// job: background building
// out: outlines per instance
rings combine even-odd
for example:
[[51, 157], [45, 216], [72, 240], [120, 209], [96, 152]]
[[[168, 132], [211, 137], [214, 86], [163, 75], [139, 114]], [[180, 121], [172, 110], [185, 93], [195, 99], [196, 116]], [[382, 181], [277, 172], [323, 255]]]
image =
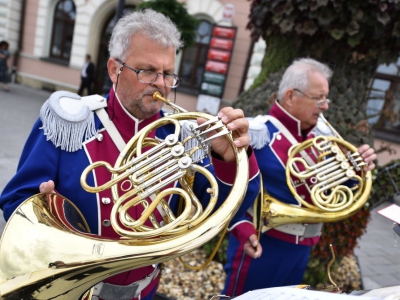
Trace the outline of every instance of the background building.
[[[118, 4], [118, 0], [32, 0], [28, 1], [18, 0], [0, 0], [0, 32], [0, 39], [7, 39], [10, 43], [10, 49], [14, 56], [10, 61], [10, 67], [13, 71], [13, 77], [17, 82], [30, 86], [42, 89], [55, 90], [63, 89], [77, 91], [80, 81], [80, 72], [85, 60], [86, 52], [92, 55], [92, 61], [96, 64], [94, 91], [100, 94], [104, 94], [103, 90], [107, 76], [106, 69], [106, 62], [108, 58], [108, 41], [115, 22], [116, 11]], [[177, 90], [176, 99], [177, 103], [190, 110], [195, 110], [198, 97], [213, 25], [234, 26], [236, 30], [236, 36], [234, 42], [223, 94], [221, 98], [223, 102], [232, 103], [243, 88], [249, 55], [252, 45], [249, 33], [245, 28], [249, 10], [250, 2], [239, 0], [230, 1], [224, 0], [186, 0], [186, 5], [189, 13], [197, 17], [201, 22], [198, 32], [198, 37], [195, 45], [181, 51], [178, 55], [176, 68], [177, 72], [182, 78], [183, 82]], [[140, 1], [126, 0], [124, 12], [132, 10]], [[233, 6], [233, 12], [230, 19], [224, 18], [224, 8], [226, 4]]]
[[[0, 0], [0, 40], [6, 39], [10, 44], [11, 59], [9, 63], [13, 81], [29, 86], [52, 91], [63, 90], [77, 91], [80, 83], [80, 71], [85, 62], [85, 54], [90, 54], [96, 67], [95, 73], [94, 92], [100, 94], [106, 94], [108, 85], [106, 64], [108, 57], [107, 47], [110, 35], [115, 24], [118, 4], [117, 0]], [[197, 39], [194, 45], [179, 52], [176, 61], [176, 72], [184, 81], [170, 97], [179, 105], [190, 111], [198, 110], [200, 106], [211, 108], [212, 100], [218, 98], [216, 109], [221, 105], [231, 105], [242, 91], [250, 87], [261, 68], [261, 63], [266, 46], [264, 41], [253, 43], [250, 37], [250, 32], [246, 29], [251, 2], [242, 0], [184, 0], [189, 13], [201, 21], [197, 34]], [[211, 79], [215, 78], [223, 80], [221, 94], [217, 97], [201, 97], [205, 90], [212, 88], [213, 84], [203, 85], [208, 66], [208, 51], [212, 45], [213, 27], [217, 26], [234, 28], [235, 32], [225, 73], [215, 75], [212, 69]], [[379, 119], [379, 114], [385, 103], [381, 100], [374, 100], [372, 94], [367, 109], [378, 113], [378, 117], [369, 120], [374, 123], [381, 121], [376, 140], [376, 148], [380, 147], [382, 142], [389, 142], [392, 148], [397, 149], [397, 154], [389, 156], [385, 152], [378, 161], [383, 164], [400, 156], [399, 122], [392, 124]], [[400, 99], [399, 61], [389, 66], [381, 66], [377, 71], [377, 79], [371, 84], [378, 89], [374, 93], [385, 93], [389, 91], [394, 92], [394, 115], [398, 114]], [[125, 0], [125, 12], [131, 11], [141, 0]], [[200, 97], [203, 102], [202, 106], [198, 105]], [[217, 66], [217, 62], [211, 65]]]

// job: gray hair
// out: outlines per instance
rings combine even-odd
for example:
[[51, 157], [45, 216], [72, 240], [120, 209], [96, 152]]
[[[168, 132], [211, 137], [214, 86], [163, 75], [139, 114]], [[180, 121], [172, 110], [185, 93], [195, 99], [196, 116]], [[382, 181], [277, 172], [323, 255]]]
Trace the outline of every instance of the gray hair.
[[302, 58], [294, 61], [286, 70], [282, 78], [279, 86], [278, 95], [278, 99], [279, 101], [283, 100], [284, 95], [286, 91], [290, 89], [297, 88], [301, 90], [307, 89], [309, 84], [309, 80], [308, 75], [310, 73], [317, 72], [324, 76], [328, 81], [331, 77], [333, 72], [328, 66], [313, 59], [309, 58]]
[[166, 16], [160, 13], [150, 9], [146, 9], [139, 11], [135, 11], [119, 19], [113, 30], [112, 35], [109, 42], [108, 49], [111, 57], [124, 61], [131, 45], [131, 36], [138, 34], [142, 34], [166, 48], [173, 46], [176, 52], [179, 48], [183, 46], [183, 42], [181, 40], [181, 35], [175, 24]]

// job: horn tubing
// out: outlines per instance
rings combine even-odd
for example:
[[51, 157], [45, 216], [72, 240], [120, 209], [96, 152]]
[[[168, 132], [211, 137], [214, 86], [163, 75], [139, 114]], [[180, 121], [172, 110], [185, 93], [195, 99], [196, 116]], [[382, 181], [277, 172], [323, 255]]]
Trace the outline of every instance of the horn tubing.
[[[286, 166], [286, 182], [290, 190], [294, 197], [298, 202], [299, 206], [291, 205], [281, 202], [266, 193], [262, 198], [263, 204], [262, 215], [266, 225], [266, 230], [286, 224], [305, 223], [334, 222], [346, 219], [358, 211], [367, 201], [372, 189], [372, 175], [371, 171], [365, 171], [361, 169], [356, 169], [365, 164], [359, 154], [357, 148], [343, 139], [338, 133], [326, 120], [321, 114], [322, 119], [332, 131], [335, 136], [331, 137], [316, 137], [290, 147], [289, 154]], [[320, 153], [316, 164], [312, 166], [308, 166], [305, 160], [299, 157], [300, 152], [313, 147], [319, 148]], [[308, 203], [299, 195], [292, 183], [296, 178], [305, 184], [309, 192], [313, 203]], [[346, 193], [339, 189], [342, 183], [350, 179], [355, 179], [359, 182], [356, 188], [346, 188]], [[331, 162], [334, 159], [330, 158], [321, 161], [326, 155], [335, 155], [338, 161], [344, 159], [349, 160], [349, 165], [335, 164]], [[313, 175], [318, 180], [311, 190], [307, 182]], [[320, 194], [328, 190], [332, 193], [338, 192], [340, 195], [327, 195], [323, 198]], [[296, 167], [296, 162], [302, 164], [306, 171], [299, 171]], [[349, 152], [345, 155], [342, 151], [341, 147], [346, 148]], [[328, 203], [330, 196], [334, 196], [334, 202]], [[347, 192], [354, 192], [353, 194], [348, 195]], [[350, 159], [354, 156], [356, 156], [355, 160]], [[326, 203], [326, 207], [321, 205]]]

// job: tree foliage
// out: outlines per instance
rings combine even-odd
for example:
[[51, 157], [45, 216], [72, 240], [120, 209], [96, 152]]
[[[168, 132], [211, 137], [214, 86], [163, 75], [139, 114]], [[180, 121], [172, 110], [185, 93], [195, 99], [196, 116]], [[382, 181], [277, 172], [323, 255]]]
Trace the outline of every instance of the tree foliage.
[[194, 17], [187, 12], [186, 5], [185, 3], [181, 3], [176, 0], [151, 0], [149, 1], [143, 2], [137, 5], [137, 9], [144, 9], [149, 8], [164, 14], [170, 18], [176, 25], [181, 33], [182, 39], [185, 42], [184, 47], [187, 47], [193, 45], [196, 39], [196, 32], [199, 25], [199, 20]]
[[318, 59], [326, 59], [332, 57], [336, 64], [341, 61], [354, 62], [361, 60], [377, 60], [377, 64], [395, 62], [399, 56], [400, 42], [400, 0], [354, 0], [350, 1], [336, 0], [252, 0], [250, 18], [247, 27], [251, 32], [251, 36], [256, 40], [260, 37], [267, 41], [279, 37], [290, 40], [297, 53], [309, 54]]
[[[267, 113], [270, 106], [265, 100], [272, 98], [277, 90], [278, 86], [274, 77], [280, 76], [284, 70], [295, 58], [304, 57], [311, 57], [329, 65], [335, 71], [330, 84], [330, 97], [333, 102], [326, 114], [331, 123], [335, 126], [345, 139], [357, 145], [372, 142], [370, 126], [366, 123], [366, 104], [370, 83], [378, 65], [384, 63], [395, 62], [399, 56], [400, 50], [400, 0], [356, 0], [352, 1], [336, 0], [251, 0], [251, 9], [247, 26], [254, 40], [261, 37], [266, 41], [267, 49], [262, 65], [262, 71], [249, 90], [241, 94], [233, 106], [242, 108], [246, 115], [252, 116]], [[252, 101], [255, 97], [259, 101]]]

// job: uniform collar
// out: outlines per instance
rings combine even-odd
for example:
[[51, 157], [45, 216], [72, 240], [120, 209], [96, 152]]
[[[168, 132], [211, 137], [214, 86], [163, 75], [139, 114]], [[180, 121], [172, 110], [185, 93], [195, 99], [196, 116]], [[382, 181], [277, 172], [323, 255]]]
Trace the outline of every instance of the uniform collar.
[[146, 126], [156, 120], [160, 117], [160, 111], [148, 119], [140, 120], [131, 115], [123, 106], [117, 96], [115, 95], [114, 88], [112, 87], [109, 94], [107, 108], [109, 117], [113, 122], [117, 128], [126, 143], [139, 131]]
[[309, 135], [313, 128], [313, 127], [307, 130], [303, 131], [301, 129], [301, 121], [296, 118], [289, 113], [280, 105], [278, 101], [275, 101], [275, 102], [270, 111], [270, 115], [280, 120], [280, 121], [289, 131], [297, 140], [301, 141], [305, 138], [303, 137]]

